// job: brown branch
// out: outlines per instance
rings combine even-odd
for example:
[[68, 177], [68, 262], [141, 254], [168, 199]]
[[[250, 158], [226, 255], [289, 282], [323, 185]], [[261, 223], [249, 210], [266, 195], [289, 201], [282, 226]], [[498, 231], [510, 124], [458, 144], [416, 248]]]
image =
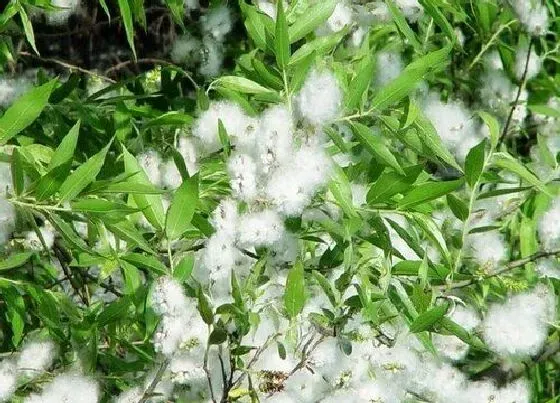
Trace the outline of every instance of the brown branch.
[[65, 254], [64, 250], [60, 244], [56, 240], [53, 246], [53, 250], [59, 262], [64, 273], [65, 277], [67, 277], [72, 287], [76, 293], [80, 298], [85, 305], [89, 307], [89, 302], [86, 296], [83, 294], [79, 284], [78, 284], [73, 276], [69, 267], [67, 263]]
[[44, 63], [53, 63], [68, 69], [71, 71], [77, 71], [97, 78], [114, 84], [116, 81], [90, 70], [85, 69], [81, 67], [68, 63], [64, 61], [52, 58], [44, 58], [26, 51], [22, 51], [18, 53], [21, 56], [29, 57]]
[[531, 52], [533, 44], [533, 40], [531, 39], [528, 46], [524, 69], [515, 99], [513, 104], [511, 108], [502, 133], [497, 144], [497, 149], [501, 145], [507, 136], [514, 112], [518, 105], [519, 99], [521, 95], [523, 88], [525, 87], [529, 64]]
[[541, 251], [527, 257], [518, 260], [512, 261], [507, 264], [502, 268], [482, 277], [469, 279], [446, 285], [436, 286], [434, 288], [435, 290], [444, 291], [466, 287], [485, 280], [505, 273], [517, 268], [524, 266], [524, 265], [540, 259], [555, 256], [560, 256], [560, 250], [556, 250], [552, 251]]
[[161, 380], [169, 363], [167, 358], [161, 365], [150, 384], [139, 401], [137, 403], [146, 403], [152, 396], [157, 385]]

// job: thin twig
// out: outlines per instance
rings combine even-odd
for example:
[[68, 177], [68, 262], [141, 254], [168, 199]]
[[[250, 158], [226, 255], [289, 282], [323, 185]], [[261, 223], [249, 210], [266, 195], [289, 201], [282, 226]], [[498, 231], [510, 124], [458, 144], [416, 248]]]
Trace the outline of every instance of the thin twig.
[[[208, 338], [205, 351], [203, 365], [203, 369], [206, 375], [209, 388], [212, 402], [217, 403], [215, 397], [213, 389], [211, 376], [208, 365], [209, 351], [211, 345], [210, 342], [210, 337], [209, 335]], [[210, 335], [211, 333], [211, 327], [209, 324], [208, 329], [208, 334]]]
[[34, 54], [24, 51], [19, 52], [20, 57], [21, 56], [29, 57], [40, 61], [44, 63], [51, 63], [59, 65], [72, 71], [77, 71], [97, 78], [114, 84], [116, 83], [116, 81], [90, 70], [85, 69], [81, 67], [74, 65], [58, 59], [52, 58], [43, 58]]
[[519, 99], [524, 88], [526, 83], [527, 76], [530, 58], [532, 48], [533, 44], [533, 40], [531, 39], [528, 46], [524, 69], [515, 99], [513, 104], [510, 110], [507, 120], [502, 133], [498, 142], [496, 149], [501, 145], [507, 136], [514, 112], [518, 105]]
[[161, 380], [169, 363], [169, 361], [167, 358], [161, 365], [157, 372], [156, 373], [152, 381], [146, 390], [141, 398], [138, 402], [139, 403], [143, 403], [147, 402], [150, 397], [152, 397], [152, 396], [157, 385]]
[[281, 333], [276, 333], [275, 335], [269, 336], [265, 342], [255, 353], [246, 366], [245, 371], [241, 373], [237, 379], [233, 383], [233, 387], [237, 387], [243, 380], [247, 376], [248, 372], [254, 363], [258, 360], [260, 356], [270, 345], [277, 337], [281, 335]]
[[527, 257], [517, 260], [510, 262], [502, 268], [482, 277], [477, 278], [473, 278], [466, 280], [461, 281], [451, 284], [447, 285], [443, 285], [434, 287], [435, 290], [445, 291], [453, 289], [463, 288], [490, 278], [503, 274], [516, 268], [524, 266], [524, 265], [542, 258], [545, 258], [553, 256], [560, 256], [560, 250], [556, 250], [554, 251], [541, 251]]
[[85, 305], [88, 306], [89, 302], [85, 295], [81, 292], [80, 286], [72, 275], [71, 271], [66, 261], [66, 258], [61, 245], [60, 246], [56, 240], [53, 246], [53, 250], [57, 258], [64, 273], [65, 277], [67, 277], [72, 287], [76, 293], [80, 298]]

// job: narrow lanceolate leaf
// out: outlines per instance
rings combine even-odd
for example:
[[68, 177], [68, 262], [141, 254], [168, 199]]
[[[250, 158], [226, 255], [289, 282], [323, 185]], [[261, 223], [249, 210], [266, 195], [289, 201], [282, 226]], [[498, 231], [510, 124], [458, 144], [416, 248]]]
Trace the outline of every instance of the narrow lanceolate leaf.
[[352, 192], [351, 188], [350, 183], [344, 171], [339, 166], [335, 166], [333, 173], [331, 182], [329, 184], [329, 189], [333, 196], [336, 201], [348, 217], [356, 217], [359, 215], [354, 208], [352, 201]]
[[63, 139], [55, 151], [47, 169], [47, 173], [38, 181], [35, 193], [37, 200], [44, 200], [56, 192], [68, 176], [69, 171], [70, 171], [74, 153], [77, 143], [80, 125], [79, 120], [70, 130], [68, 134]]
[[105, 224], [108, 230], [112, 232], [119, 238], [126, 241], [130, 244], [136, 245], [148, 253], [155, 254], [155, 251], [151, 248], [149, 244], [142, 235], [131, 222], [127, 221], [122, 221], [118, 223], [112, 223], [106, 222]]
[[409, 329], [411, 333], [416, 333], [428, 330], [445, 316], [448, 308], [448, 304], [443, 304], [435, 307], [419, 315], [411, 324]]
[[492, 159], [491, 161], [493, 165], [510, 171], [516, 174], [524, 180], [530, 184], [534, 186], [543, 192], [549, 194], [549, 193], [544, 183], [541, 181], [531, 172], [523, 165], [517, 160], [509, 154], [502, 152], [492, 154]]
[[67, 201], [74, 198], [92, 182], [93, 182], [99, 173], [104, 163], [106, 155], [112, 143], [112, 141], [100, 151], [75, 170], [62, 184], [59, 191], [61, 201]]
[[157, 274], [164, 274], [168, 271], [165, 265], [155, 257], [150, 255], [144, 255], [140, 253], [129, 253], [120, 257], [120, 258], [136, 266], [136, 267], [145, 268], [152, 271]]
[[465, 161], [465, 177], [467, 182], [472, 188], [478, 180], [484, 169], [486, 140], [483, 140], [477, 145], [472, 148], [467, 155]]
[[302, 311], [305, 301], [305, 294], [304, 271], [303, 264], [299, 259], [290, 270], [287, 277], [286, 286], [284, 297], [284, 306], [289, 317], [289, 318], [293, 318]]
[[404, 176], [394, 172], [384, 172], [370, 188], [367, 195], [367, 202], [372, 204], [386, 201], [396, 194], [404, 193], [410, 189], [422, 171], [422, 165], [418, 165], [404, 168], [405, 174]]
[[32, 252], [22, 252], [10, 256], [4, 259], [0, 263], [0, 271], [4, 271], [19, 267], [23, 265], [30, 259], [33, 254]]
[[277, 1], [277, 14], [276, 18], [275, 39], [275, 52], [277, 65], [282, 69], [285, 69], [289, 61], [290, 55], [290, 44], [288, 36], [288, 26], [285, 15], [283, 3], [282, 1]]
[[134, 59], [137, 59], [134, 43], [134, 33], [133, 18], [132, 13], [130, 7], [129, 0], [118, 0], [118, 4], [125, 29], [128, 43], [133, 53]]
[[289, 42], [293, 43], [301, 39], [309, 33], [313, 32], [318, 27], [324, 23], [332, 14], [337, 3], [337, 0], [328, 0], [324, 1], [318, 2], [306, 10], [302, 15], [299, 15], [295, 22], [288, 28], [289, 38]]
[[370, 55], [362, 64], [360, 69], [355, 78], [350, 82], [346, 104], [346, 107], [350, 110], [356, 109], [360, 106], [362, 99], [364, 93], [366, 92], [371, 80], [373, 76], [375, 64], [373, 59]]
[[0, 145], [4, 145], [9, 140], [31, 124], [37, 118], [48, 103], [49, 97], [57, 81], [55, 78], [39, 87], [34, 88], [21, 97], [16, 100], [0, 119]]
[[139, 210], [121, 202], [111, 201], [103, 199], [92, 198], [90, 199], [80, 199], [75, 201], [71, 203], [72, 210], [75, 211], [84, 213], [105, 214], [119, 213], [124, 214], [130, 214]]
[[33, 27], [31, 22], [29, 19], [27, 14], [25, 10], [22, 5], [19, 11], [20, 16], [25, 35], [27, 40], [37, 55], [39, 53], [36, 47], [35, 38]]
[[397, 28], [406, 38], [416, 51], [421, 51], [422, 47], [416, 36], [414, 32], [411, 28], [402, 12], [396, 4], [394, 0], [386, 0], [385, 3], [388, 8], [392, 18]]
[[[165, 216], [161, 196], [157, 194], [144, 194], [136, 193], [132, 196], [138, 208], [141, 209], [145, 217], [156, 229], [161, 230], [164, 228], [165, 220]], [[129, 174], [134, 174], [128, 181], [132, 183], [137, 183], [143, 185], [150, 185], [150, 182], [146, 174], [138, 163], [135, 157], [131, 154], [123, 147], [123, 153], [125, 169], [125, 172]]]
[[176, 191], [172, 202], [169, 208], [166, 219], [166, 235], [169, 240], [173, 240], [179, 238], [189, 227], [197, 204], [199, 199], [199, 191], [198, 187], [199, 181], [198, 173], [185, 181], [183, 183]]
[[12, 180], [13, 185], [16, 195], [20, 195], [23, 191], [25, 187], [25, 175], [23, 165], [23, 159], [19, 150], [20, 149], [15, 148], [12, 154], [11, 166]]
[[449, 206], [455, 217], [461, 221], [465, 221], [469, 215], [469, 211], [468, 207], [465, 202], [464, 202], [451, 193], [446, 195], [446, 199]]
[[500, 127], [499, 123], [495, 117], [483, 111], [479, 111], [478, 113], [481, 118], [484, 122], [488, 128], [491, 142], [492, 149], [496, 147], [499, 141], [500, 133]]
[[456, 38], [455, 31], [452, 26], [446, 18], [434, 0], [420, 0], [420, 3], [423, 7], [426, 13], [432, 17], [434, 21], [441, 29], [447, 36], [450, 39], [454, 42], [456, 42]]
[[371, 102], [371, 107], [377, 111], [381, 111], [404, 98], [415, 89], [417, 84], [424, 79], [426, 74], [441, 68], [448, 62], [448, 55], [451, 49], [450, 45], [445, 48], [429, 53], [415, 61], [406, 67], [401, 75], [389, 83], [378, 92]]
[[402, 168], [395, 157], [381, 139], [378, 134], [375, 134], [371, 129], [364, 125], [356, 122], [355, 121], [352, 125], [354, 133], [360, 142], [373, 157], [380, 163], [393, 168], [399, 173], [403, 175], [405, 174]]
[[347, 33], [348, 29], [345, 28], [340, 31], [326, 36], [322, 36], [305, 43], [298, 49], [294, 52], [290, 59], [290, 67], [299, 67], [298, 64], [303, 63], [311, 54], [321, 55], [330, 52], [336, 45], [340, 43], [343, 38]]
[[243, 93], [252, 94], [268, 94], [274, 91], [264, 87], [257, 83], [249, 79], [243, 77], [231, 76], [223, 76], [218, 79], [214, 82], [215, 84], [231, 90]]
[[461, 179], [442, 182], [427, 182], [417, 186], [403, 197], [399, 202], [399, 208], [401, 209], [410, 207], [433, 200], [452, 192], [464, 184], [464, 180], [462, 177]]
[[49, 214], [48, 217], [49, 220], [53, 226], [66, 242], [73, 248], [79, 251], [84, 252], [91, 252], [91, 250], [82, 238], [80, 238], [74, 229], [72, 225], [62, 218], [55, 214]]
[[462, 170], [451, 153], [443, 143], [435, 128], [428, 118], [419, 111], [412, 126], [416, 129], [416, 133], [423, 146], [436, 156], [440, 160], [462, 172]]

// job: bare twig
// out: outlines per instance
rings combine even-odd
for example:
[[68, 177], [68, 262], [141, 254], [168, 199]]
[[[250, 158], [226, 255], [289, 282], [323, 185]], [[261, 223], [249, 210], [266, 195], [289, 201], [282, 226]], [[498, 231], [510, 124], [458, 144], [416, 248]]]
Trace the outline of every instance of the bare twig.
[[263, 345], [258, 349], [250, 360], [247, 364], [245, 369], [233, 383], [232, 387], [240, 386], [239, 385], [247, 375], [249, 370], [255, 363], [259, 359], [260, 355], [264, 352], [277, 337], [281, 335], [281, 333], [276, 333], [276, 334], [269, 336]]
[[524, 69], [515, 99], [511, 108], [503, 130], [499, 140], [496, 149], [502, 144], [506, 137], [508, 133], [510, 127], [514, 112], [518, 105], [521, 94], [525, 86], [527, 80], [527, 76], [532, 47], [533, 45], [533, 40], [531, 39], [528, 46]]
[[44, 63], [51, 63], [59, 65], [71, 71], [77, 71], [97, 78], [114, 84], [116, 81], [90, 70], [85, 69], [81, 67], [68, 63], [64, 61], [53, 58], [43, 58], [34, 54], [24, 51], [19, 52], [20, 57], [21, 56], [29, 57], [40, 61]]
[[433, 289], [444, 291], [461, 288], [463, 288], [482, 281], [505, 273], [519, 267], [542, 258], [545, 258], [555, 256], [560, 256], [560, 250], [556, 250], [552, 251], [541, 251], [527, 257], [518, 260], [512, 261], [507, 264], [502, 268], [482, 277], [474, 278], [469, 279], [446, 285], [437, 286]]
[[152, 396], [157, 385], [161, 380], [170, 361], [166, 359], [161, 365], [160, 367], [156, 373], [152, 381], [146, 390], [141, 398], [138, 402], [139, 403], [143, 403], [147, 402], [150, 397], [152, 397]]
[[64, 273], [65, 277], [67, 277], [72, 287], [76, 293], [80, 298], [85, 305], [88, 306], [89, 302], [86, 296], [83, 294], [79, 284], [78, 284], [73, 276], [69, 267], [67, 263], [65, 254], [63, 249], [61, 245], [60, 246], [56, 240], [53, 246], [53, 250], [57, 258]]
[[[217, 403], [215, 397], [213, 389], [212, 381], [211, 376], [208, 365], [209, 351], [211, 345], [210, 342], [210, 337], [208, 337], [208, 338], [205, 351], [203, 365], [203, 369], [206, 375], [209, 388], [212, 402]], [[208, 326], [208, 333], [210, 336], [211, 332], [211, 328], [212, 327]]]

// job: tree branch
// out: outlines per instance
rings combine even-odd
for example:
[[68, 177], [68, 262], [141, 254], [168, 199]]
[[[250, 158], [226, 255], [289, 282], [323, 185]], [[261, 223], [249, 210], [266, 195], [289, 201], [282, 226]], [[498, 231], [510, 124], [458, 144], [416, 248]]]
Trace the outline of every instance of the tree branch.
[[465, 280], [454, 283], [434, 287], [435, 290], [446, 291], [459, 288], [463, 288], [490, 278], [503, 274], [516, 268], [524, 266], [524, 265], [542, 258], [545, 258], [555, 256], [560, 256], [560, 250], [555, 250], [553, 251], [541, 251], [524, 258], [510, 262], [502, 268], [482, 277]]
[[142, 397], [137, 403], [146, 403], [152, 396], [157, 385], [161, 380], [169, 363], [167, 358], [161, 365], [147, 389], [145, 391]]

